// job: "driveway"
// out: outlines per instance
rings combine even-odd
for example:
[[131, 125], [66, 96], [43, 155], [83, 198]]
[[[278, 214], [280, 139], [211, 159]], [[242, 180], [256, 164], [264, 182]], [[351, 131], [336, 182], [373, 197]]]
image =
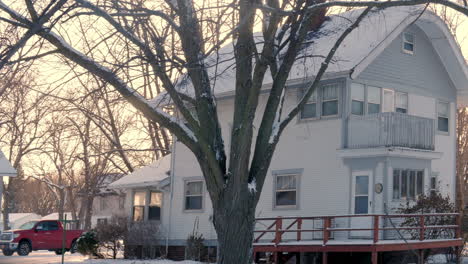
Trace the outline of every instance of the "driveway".
[[[13, 256], [7, 257], [0, 254], [0, 264], [17, 264], [15, 263], [22, 264], [57, 264], [61, 263], [61, 256], [57, 256], [54, 252], [44, 251], [35, 251], [24, 257], [23, 256], [19, 256], [15, 253]], [[65, 253], [65, 262], [70, 263], [76, 262], [80, 263], [86, 258], [79, 254], [75, 254]]]

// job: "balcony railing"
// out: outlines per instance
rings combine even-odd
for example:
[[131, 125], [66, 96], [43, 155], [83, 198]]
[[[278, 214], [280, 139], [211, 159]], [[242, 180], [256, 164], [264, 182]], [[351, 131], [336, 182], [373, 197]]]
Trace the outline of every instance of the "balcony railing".
[[351, 116], [348, 123], [347, 148], [363, 148], [386, 147], [401, 147], [428, 150], [434, 150], [435, 132], [435, 122], [433, 119], [392, 112], [374, 114], [363, 116]]

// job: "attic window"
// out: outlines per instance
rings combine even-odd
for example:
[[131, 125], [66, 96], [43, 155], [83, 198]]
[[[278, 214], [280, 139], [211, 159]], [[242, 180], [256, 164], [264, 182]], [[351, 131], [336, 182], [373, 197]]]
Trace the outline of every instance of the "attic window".
[[406, 32], [405, 33], [404, 31], [402, 39], [403, 37], [402, 48], [404, 53], [410, 54], [414, 54], [414, 34]]

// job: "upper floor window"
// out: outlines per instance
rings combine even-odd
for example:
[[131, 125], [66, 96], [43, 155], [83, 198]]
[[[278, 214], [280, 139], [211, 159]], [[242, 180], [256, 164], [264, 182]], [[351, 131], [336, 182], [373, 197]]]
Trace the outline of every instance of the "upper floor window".
[[423, 180], [424, 170], [394, 169], [393, 172], [393, 199], [414, 199], [423, 193]]
[[351, 110], [352, 114], [357, 115], [364, 115], [365, 95], [365, 86], [361, 84], [353, 83], [351, 86]]
[[449, 113], [450, 109], [449, 104], [450, 103], [446, 102], [439, 101], [437, 107], [437, 123], [438, 131], [445, 132], [449, 132]]
[[317, 89], [316, 89], [311, 96], [308, 101], [304, 106], [301, 112], [301, 119], [316, 118], [318, 117], [317, 112]]
[[368, 114], [380, 113], [381, 103], [381, 88], [372, 86], [367, 86], [368, 97], [367, 110]]
[[410, 54], [414, 54], [414, 34], [408, 32], [404, 32], [402, 38], [402, 48], [404, 53]]
[[333, 116], [338, 115], [338, 111], [339, 91], [339, 86], [336, 84], [329, 84], [331, 85], [326, 85], [322, 87], [322, 116]]
[[202, 210], [203, 208], [203, 181], [186, 181], [185, 184], [185, 207], [184, 205], [185, 210]]
[[135, 193], [134, 191], [133, 208], [133, 221], [142, 221], [144, 220], [146, 199], [146, 191], [136, 191]]
[[300, 115], [301, 119], [316, 119], [322, 117], [333, 117], [339, 115], [339, 107], [340, 97], [341, 83], [333, 83], [329, 84], [323, 85], [315, 90], [303, 108]]
[[396, 92], [395, 95], [395, 112], [402, 113], [407, 113], [408, 111], [408, 94], [406, 93]]
[[102, 196], [99, 198], [100, 202], [100, 210], [102, 211], [106, 209], [107, 205], [106, 197], [104, 196]]
[[285, 175], [276, 175], [275, 180], [275, 207], [297, 207], [297, 199], [298, 179], [298, 175], [294, 174], [289, 174]]
[[354, 115], [359, 115], [379, 113], [381, 110], [381, 88], [373, 86], [365, 85], [357, 83], [352, 83], [351, 88], [351, 113]]

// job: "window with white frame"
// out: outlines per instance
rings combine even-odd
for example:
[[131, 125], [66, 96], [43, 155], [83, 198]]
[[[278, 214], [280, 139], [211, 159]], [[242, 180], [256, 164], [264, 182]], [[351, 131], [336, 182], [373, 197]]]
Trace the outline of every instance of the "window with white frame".
[[300, 119], [317, 119], [322, 117], [325, 118], [337, 116], [339, 115], [339, 103], [340, 97], [341, 83], [333, 83], [329, 84], [323, 85], [315, 90], [311, 96], [306, 104], [304, 105], [300, 115]]
[[364, 115], [365, 103], [365, 86], [361, 84], [356, 83], [352, 83], [351, 88], [351, 113], [355, 115]]
[[449, 113], [450, 109], [449, 104], [450, 103], [446, 102], [439, 101], [437, 107], [437, 116], [438, 118], [437, 123], [438, 131], [445, 132], [449, 132]]
[[185, 204], [184, 208], [186, 211], [197, 210], [202, 210], [203, 208], [203, 181], [186, 181], [185, 184]]
[[414, 38], [414, 34], [408, 32], [404, 32], [402, 35], [402, 48], [404, 53], [410, 54], [414, 54], [414, 47], [415, 43]]
[[412, 200], [416, 199], [419, 195], [423, 194], [424, 174], [424, 170], [397, 169], [393, 169], [393, 199], [403, 199]]
[[408, 111], [408, 95], [407, 93], [397, 92], [395, 94], [395, 112], [402, 113], [407, 113]]
[[145, 212], [146, 196], [146, 191], [136, 191], [134, 192], [133, 207], [133, 221], [143, 221], [144, 219]]
[[337, 84], [327, 84], [329, 85], [324, 85], [322, 88], [322, 105], [321, 112], [322, 116], [334, 116], [338, 115], [339, 101], [339, 85]]
[[100, 196], [102, 197], [99, 197], [100, 206], [100, 210], [102, 211], [106, 209], [107, 205], [107, 201], [105, 196]]
[[367, 100], [368, 98], [367, 106], [367, 110], [368, 114], [372, 114], [379, 113], [381, 109], [381, 88], [373, 86], [367, 86]]
[[120, 195], [119, 198], [119, 209], [124, 209], [125, 207], [125, 195]]
[[275, 208], [288, 207], [296, 207], [297, 203], [298, 175], [294, 174], [287, 174], [283, 175], [275, 175]]
[[316, 88], [307, 102], [304, 106], [301, 112], [301, 119], [317, 118], [318, 117], [317, 112], [317, 98], [318, 98], [317, 94], [317, 90]]
[[162, 192], [150, 191], [150, 199], [148, 207], [148, 220], [160, 220], [161, 218], [162, 197]]

